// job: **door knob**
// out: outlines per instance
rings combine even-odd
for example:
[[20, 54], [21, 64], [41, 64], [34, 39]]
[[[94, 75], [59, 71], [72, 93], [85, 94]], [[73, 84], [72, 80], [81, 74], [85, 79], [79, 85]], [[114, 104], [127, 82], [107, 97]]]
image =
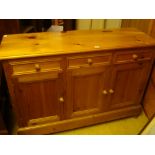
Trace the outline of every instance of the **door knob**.
[[64, 102], [64, 98], [62, 97], [60, 97], [59, 100], [62, 104]]
[[137, 54], [133, 54], [132, 56], [135, 61], [138, 57], [138, 55]]
[[40, 69], [41, 69], [39, 64], [35, 64], [35, 67], [36, 71], [40, 71]]
[[107, 90], [103, 90], [102, 93], [103, 95], [107, 95], [108, 94]]
[[114, 92], [113, 88], [112, 90], [111, 88], [109, 91], [110, 94], [113, 94]]
[[91, 58], [87, 58], [89, 59], [87, 61], [90, 66], [93, 62]]

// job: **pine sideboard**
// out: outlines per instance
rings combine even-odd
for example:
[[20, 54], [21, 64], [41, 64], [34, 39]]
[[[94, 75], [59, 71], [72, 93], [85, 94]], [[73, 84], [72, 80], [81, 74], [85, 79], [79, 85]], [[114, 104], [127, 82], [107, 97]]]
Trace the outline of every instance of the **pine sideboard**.
[[99, 30], [80, 30], [61, 32], [47, 32], [20, 34], [4, 35], [0, 49], [0, 59], [2, 63], [13, 108], [16, 118], [18, 126], [17, 130], [17, 134], [49, 134], [75, 128], [87, 126], [112, 120], [139, 115], [142, 109], [142, 100], [149, 77], [154, 59], [155, 47], [155, 40], [146, 34], [135, 29], [131, 29]]

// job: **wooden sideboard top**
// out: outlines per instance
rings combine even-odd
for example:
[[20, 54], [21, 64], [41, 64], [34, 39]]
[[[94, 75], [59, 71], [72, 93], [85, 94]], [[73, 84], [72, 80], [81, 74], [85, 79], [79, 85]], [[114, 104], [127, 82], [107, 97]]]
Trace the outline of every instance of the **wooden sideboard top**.
[[137, 30], [138, 29], [130, 28], [121, 28], [123, 29], [107, 30], [78, 30], [63, 32], [45, 32], [37, 33], [15, 34], [7, 35], [3, 36], [3, 38], [2, 43], [0, 47], [0, 60], [31, 57], [42, 56], [54, 55], [65, 54], [78, 53], [94, 51], [109, 50], [140, 47], [149, 47], [154, 46], [155, 48], [155, 40], [149, 36], [144, 33]]

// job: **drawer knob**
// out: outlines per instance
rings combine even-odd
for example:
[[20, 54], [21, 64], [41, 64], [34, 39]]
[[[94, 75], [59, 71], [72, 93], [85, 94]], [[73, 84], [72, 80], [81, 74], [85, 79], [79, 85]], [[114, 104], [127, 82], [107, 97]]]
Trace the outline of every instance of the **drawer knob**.
[[39, 64], [35, 64], [35, 67], [36, 71], [40, 71], [40, 69], [41, 69]]
[[109, 91], [110, 94], [113, 94], [114, 92], [113, 88], [112, 90], [111, 88]]
[[62, 97], [60, 97], [59, 100], [62, 104], [64, 102], [64, 98]]
[[137, 54], [133, 54], [132, 56], [135, 61], [138, 57], [138, 55]]
[[87, 58], [89, 59], [87, 61], [90, 66], [93, 62], [91, 58]]
[[103, 95], [107, 95], [108, 94], [107, 90], [103, 90], [102, 93]]

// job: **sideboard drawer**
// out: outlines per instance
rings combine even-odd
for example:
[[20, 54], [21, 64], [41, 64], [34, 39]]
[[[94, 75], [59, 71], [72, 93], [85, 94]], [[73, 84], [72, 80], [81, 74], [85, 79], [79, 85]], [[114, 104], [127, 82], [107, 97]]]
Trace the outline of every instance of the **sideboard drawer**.
[[140, 61], [150, 60], [152, 56], [152, 53], [150, 51], [140, 52], [136, 51], [134, 52], [130, 51], [132, 52], [119, 52], [115, 54], [113, 61], [114, 64], [127, 63], [131, 62]]
[[68, 66], [69, 68], [76, 67], [88, 66], [103, 65], [109, 64], [111, 63], [112, 55], [111, 53], [106, 53], [108, 54], [97, 55], [93, 55], [79, 56], [69, 57], [68, 60]]
[[61, 59], [51, 59], [53, 60], [47, 59], [31, 59], [29, 60], [24, 60], [12, 61], [9, 63], [11, 66], [13, 71], [13, 75], [27, 74], [31, 73], [44, 72], [53, 70], [57, 70], [61, 68]]
[[140, 52], [134, 51], [136, 52], [120, 52], [115, 54], [113, 62], [114, 64], [125, 63], [133, 62], [137, 61], [141, 61], [150, 60], [152, 56], [152, 53], [150, 52], [145, 51], [147, 52]]

